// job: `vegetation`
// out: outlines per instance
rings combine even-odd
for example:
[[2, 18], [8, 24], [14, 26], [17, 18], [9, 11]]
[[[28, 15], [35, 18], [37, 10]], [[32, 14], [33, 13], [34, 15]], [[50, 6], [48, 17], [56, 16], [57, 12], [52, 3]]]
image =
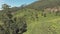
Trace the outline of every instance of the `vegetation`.
[[60, 3], [60, 0], [40, 0], [42, 1], [37, 1], [27, 6], [22, 5], [21, 7], [12, 7], [12, 9], [9, 5], [5, 4], [2, 5], [3, 10], [1, 10], [0, 15], [1, 16], [0, 19], [0, 34], [60, 34], [60, 11], [59, 10], [55, 11], [50, 12], [52, 11], [50, 10], [51, 11], [46, 11], [43, 9], [50, 8], [59, 7], [60, 6], [59, 1]]
[[55, 7], [60, 6], [60, 0], [39, 0], [25, 7], [34, 9], [39, 10], [43, 10], [45, 8], [51, 8]]
[[21, 34], [26, 31], [27, 31], [26, 26], [27, 28], [27, 25], [24, 17], [20, 18], [17, 19], [17, 17], [13, 18], [13, 16], [8, 5], [4, 4], [3, 3], [3, 7], [2, 5], [4, 11], [6, 11], [3, 15], [2, 13], [2, 18], [1, 18], [3, 22], [3, 24], [0, 28], [1, 28], [2, 33], [0, 33], [1, 34]]

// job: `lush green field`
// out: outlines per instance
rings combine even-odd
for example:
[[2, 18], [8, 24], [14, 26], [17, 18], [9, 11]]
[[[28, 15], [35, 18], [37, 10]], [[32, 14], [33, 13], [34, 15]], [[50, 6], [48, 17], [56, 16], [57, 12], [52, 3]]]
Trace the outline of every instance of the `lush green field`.
[[26, 18], [27, 26], [27, 32], [23, 33], [26, 34], [60, 34], [60, 16], [55, 16], [55, 14], [51, 13], [53, 14], [48, 14], [48, 12], [46, 17], [44, 17], [40, 14], [43, 12], [32, 9], [25, 10], [27, 9], [24, 10], [21, 10], [17, 12], [14, 16], [14, 17], [18, 17], [16, 18], [21, 17], [25, 17]]

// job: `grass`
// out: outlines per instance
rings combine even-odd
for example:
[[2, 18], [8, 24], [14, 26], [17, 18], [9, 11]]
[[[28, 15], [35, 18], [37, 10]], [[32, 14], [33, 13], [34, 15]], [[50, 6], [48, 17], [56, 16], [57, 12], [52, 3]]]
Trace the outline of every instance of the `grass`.
[[[27, 32], [23, 33], [26, 34], [60, 34], [60, 16], [55, 16], [55, 14], [47, 14], [47, 17], [45, 17], [41, 16], [41, 11], [36, 12], [36, 10], [33, 10], [29, 9], [25, 11], [24, 10], [22, 11], [18, 11], [15, 15], [14, 17], [23, 17], [24, 15], [26, 19], [27, 25]], [[38, 18], [36, 18], [35, 14], [39, 15], [38, 16]], [[29, 13], [29, 11], [30, 11], [30, 12]], [[25, 15], [26, 15], [27, 16], [25, 16]]]

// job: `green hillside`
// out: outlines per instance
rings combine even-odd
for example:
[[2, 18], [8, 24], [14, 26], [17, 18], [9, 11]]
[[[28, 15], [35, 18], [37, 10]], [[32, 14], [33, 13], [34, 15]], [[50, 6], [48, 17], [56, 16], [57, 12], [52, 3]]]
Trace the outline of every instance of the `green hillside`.
[[[49, 11], [44, 11], [45, 8], [52, 8], [55, 10], [57, 8], [54, 9], [54, 7], [58, 7], [60, 6], [60, 0], [39, 0], [41, 1], [37, 1], [33, 3], [26, 6], [16, 7], [12, 7], [12, 9], [9, 5], [5, 4], [2, 5], [3, 10], [1, 10], [0, 15], [0, 34], [60, 34], [60, 11], [59, 10], [55, 11], [51, 11], [53, 12]], [[51, 10], [52, 10], [53, 9], [51, 9]]]
[[47, 17], [43, 17], [42, 15], [42, 11], [38, 11], [33, 9], [23, 9], [25, 10], [21, 10], [16, 13], [14, 17], [23, 17], [23, 15], [26, 19], [27, 23], [27, 32], [23, 33], [26, 34], [60, 34], [60, 16], [57, 16], [53, 13], [49, 14], [48, 12], [46, 16]]

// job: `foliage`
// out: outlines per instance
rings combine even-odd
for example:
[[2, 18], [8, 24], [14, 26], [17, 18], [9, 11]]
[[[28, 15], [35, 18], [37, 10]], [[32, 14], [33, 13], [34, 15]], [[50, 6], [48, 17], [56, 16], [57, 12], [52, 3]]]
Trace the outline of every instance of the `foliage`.
[[[23, 19], [24, 17], [22, 17], [17, 19], [17, 17], [13, 18], [13, 15], [12, 12], [10, 11], [10, 9], [7, 10], [7, 6], [9, 8], [8, 5], [5, 4], [4, 5], [3, 7], [4, 9], [3, 9], [4, 11], [8, 11], [3, 14], [2, 14], [2, 20], [4, 24], [3, 24], [3, 26], [1, 26], [1, 27], [3, 30], [0, 29], [1, 30], [1, 32], [3, 32], [3, 34], [23, 34], [25, 31], [27, 31], [26, 27], [27, 28], [27, 25], [25, 19]], [[3, 32], [4, 31], [4, 32]], [[2, 33], [1, 34], [2, 34]]]
[[[48, 8], [49, 7], [52, 8], [56, 6], [57, 7], [57, 6], [60, 6], [59, 2], [60, 2], [60, 0], [41, 0], [41, 1], [37, 1], [37, 2], [33, 3], [32, 4], [28, 5], [28, 8], [26, 6], [24, 7], [24, 6], [21, 6], [21, 9], [20, 8], [15, 7], [14, 8], [12, 7], [12, 8], [9, 8], [9, 7], [8, 8], [5, 8], [3, 7], [5, 10], [4, 10], [5, 12], [2, 12], [3, 15], [1, 15], [1, 18], [0, 21], [2, 21], [3, 25], [0, 25], [0, 34], [60, 34], [60, 12], [58, 11], [54, 13], [52, 12], [53, 13], [45, 12], [41, 9]], [[15, 13], [13, 14], [14, 11], [16, 11]], [[6, 7], [6, 4], [4, 5]], [[16, 8], [17, 8], [17, 9]], [[8, 10], [7, 9], [8, 9]], [[17, 10], [17, 11], [16, 10]]]
[[[26, 34], [59, 34], [60, 30], [59, 32], [60, 28], [59, 24], [60, 26], [60, 22], [59, 19], [60, 21], [60, 16], [58, 14], [56, 17], [56, 13], [47, 13], [45, 12], [46, 13], [46, 17], [43, 16], [45, 15], [41, 15], [45, 13], [41, 11], [38, 11], [34, 9], [30, 9], [26, 8], [27, 9], [17, 11], [15, 15], [13, 16], [16, 17], [20, 17], [25, 16], [27, 23], [27, 32], [23, 33]], [[36, 18], [37, 17], [39, 18]]]

